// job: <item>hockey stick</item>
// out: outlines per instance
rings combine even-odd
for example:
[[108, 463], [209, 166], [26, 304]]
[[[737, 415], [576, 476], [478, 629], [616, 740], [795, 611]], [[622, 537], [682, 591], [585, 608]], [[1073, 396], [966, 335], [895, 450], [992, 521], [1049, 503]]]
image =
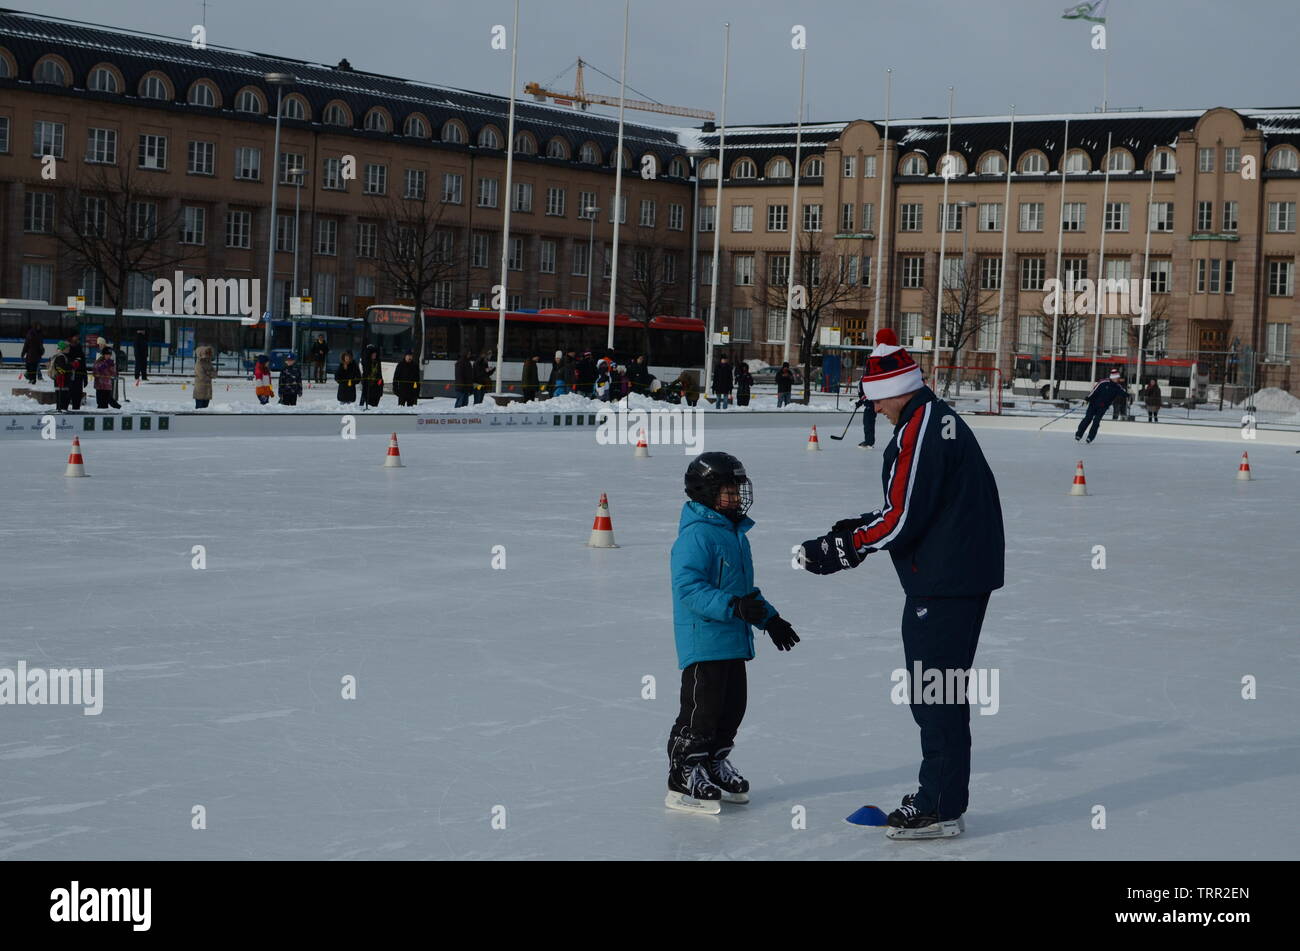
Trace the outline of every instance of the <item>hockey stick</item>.
[[844, 439], [847, 433], [860, 406], [855, 406], [853, 413], [852, 413], [843, 433], [837, 436], [832, 434], [830, 438], [835, 441], [839, 441]]
[[1038, 428], [1040, 432], [1046, 428], [1046, 427], [1070, 414], [1077, 407], [1071, 406], [1065, 412], [1050, 420]]

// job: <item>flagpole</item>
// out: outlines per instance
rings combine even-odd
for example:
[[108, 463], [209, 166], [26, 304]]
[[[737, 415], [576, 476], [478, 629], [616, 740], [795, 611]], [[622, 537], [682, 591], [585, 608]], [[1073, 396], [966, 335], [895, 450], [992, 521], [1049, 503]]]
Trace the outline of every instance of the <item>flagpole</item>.
[[952, 121], [954, 94], [954, 87], [950, 86], [947, 133], [944, 155], [940, 159], [940, 173], [943, 178], [943, 192], [939, 218], [941, 238], [938, 260], [938, 289], [936, 295], [935, 331], [933, 341], [932, 383], [937, 383], [937, 368], [939, 364], [939, 353], [941, 341], [942, 313], [947, 226], [947, 214], [950, 174], [947, 174], [949, 168], [947, 160], [951, 150]]
[[887, 70], [886, 107], [885, 114], [884, 135], [882, 143], [881, 167], [878, 171], [881, 177], [880, 203], [875, 228], [877, 236], [875, 247], [877, 261], [875, 291], [873, 305], [873, 331], [871, 341], [873, 345], [880, 326], [880, 304], [882, 289], [884, 254], [883, 245], [884, 223], [889, 222], [892, 228], [892, 217], [886, 218], [886, 191], [887, 183], [892, 176], [892, 165], [890, 161], [888, 147], [891, 115], [892, 95], [892, 68]]
[[724, 25], [724, 49], [722, 101], [720, 116], [718, 162], [715, 191], [714, 236], [712, 258], [711, 293], [708, 323], [706, 330], [705, 398], [711, 392], [713, 340], [718, 298], [719, 274], [720, 235], [722, 220], [722, 192], [723, 188], [727, 92], [729, 68], [729, 36], [730, 26], [729, 22]]
[[1056, 365], [1058, 330], [1061, 297], [1063, 293], [1061, 286], [1062, 255], [1063, 247], [1063, 219], [1065, 199], [1066, 175], [1066, 157], [1068, 153], [1069, 120], [1067, 117], [1065, 124], [1064, 142], [1060, 160], [1061, 188], [1060, 207], [1058, 217], [1058, 239], [1055, 277], [1056, 287], [1052, 331], [1051, 367], [1050, 373], [1052, 387], [1051, 398], [1055, 398], [1057, 382], [1056, 377]]
[[1100, 322], [1103, 304], [1103, 295], [1099, 292], [1102, 286], [1100, 281], [1104, 279], [1105, 261], [1104, 256], [1106, 236], [1106, 208], [1108, 201], [1110, 170], [1110, 156], [1113, 134], [1108, 132], [1108, 142], [1104, 160], [1106, 165], [1104, 184], [1098, 271], [1098, 279], [1094, 284], [1098, 289], [1094, 322], [1094, 329], [1092, 345], [1092, 358], [1090, 366], [1090, 381], [1095, 381], [1099, 341]]
[[1144, 352], [1144, 329], [1150, 318], [1150, 302], [1151, 292], [1149, 267], [1151, 239], [1152, 216], [1156, 166], [1154, 152], [1152, 158], [1152, 168], [1147, 211], [1147, 221], [1142, 282], [1143, 294], [1142, 317], [1139, 327], [1137, 373], [1135, 380], [1140, 387], [1141, 374]]
[[792, 299], [795, 269], [796, 249], [796, 238], [800, 219], [799, 198], [799, 183], [801, 171], [801, 139], [805, 97], [806, 46], [801, 53], [799, 110], [797, 118], [796, 137], [796, 146], [790, 228], [790, 248], [787, 272], [787, 280], [784, 340], [782, 359], [784, 364], [789, 361], [789, 354], [792, 323]]
[[[630, 11], [630, 0], [625, 0], [625, 16], [623, 40], [623, 56], [620, 80], [620, 95], [617, 142], [615, 159], [616, 169], [616, 188], [613, 206], [613, 226], [611, 270], [607, 342], [607, 349], [612, 351], [614, 347], [616, 304], [616, 293], [619, 273], [618, 266], [620, 222], [622, 217], [622, 200], [621, 185], [623, 165], [624, 119], [628, 41], [628, 26]], [[647, 320], [654, 315], [646, 315]]]
[[515, 87], [517, 76], [517, 65], [519, 0], [515, 0], [514, 16], [511, 37], [511, 70], [508, 127], [505, 146], [507, 154], [506, 165], [505, 205], [503, 219], [503, 234], [500, 276], [500, 302], [498, 312], [498, 336], [495, 393], [504, 393], [502, 381], [506, 324], [509, 243], [511, 209], [513, 202], [512, 186], [515, 112]]
[[1009, 228], [1009, 215], [1011, 192], [1011, 172], [1014, 161], [1014, 146], [1015, 104], [1012, 104], [1011, 110], [1009, 138], [1007, 154], [1007, 167], [1003, 217], [1002, 224], [1003, 236], [1000, 272], [1000, 285], [998, 311], [997, 336], [995, 352], [999, 361], [1001, 357], [1002, 336], [1005, 317], [1004, 312], [1005, 303]]

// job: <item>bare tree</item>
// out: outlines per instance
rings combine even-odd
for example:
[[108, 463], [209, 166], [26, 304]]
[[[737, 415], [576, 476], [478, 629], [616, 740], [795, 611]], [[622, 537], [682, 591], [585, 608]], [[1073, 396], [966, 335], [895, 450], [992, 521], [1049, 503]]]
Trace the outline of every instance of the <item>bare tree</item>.
[[124, 329], [123, 312], [128, 301], [130, 276], [161, 272], [180, 266], [198, 254], [199, 248], [180, 244], [183, 208], [172, 214], [161, 213], [162, 193], [151, 187], [151, 178], [137, 169], [132, 148], [127, 148], [119, 155], [117, 164], [79, 164], [76, 180], [61, 196], [55, 237], [75, 264], [97, 273], [103, 281], [104, 298], [114, 308], [114, 329], [119, 340]]
[[371, 203], [371, 214], [380, 222], [376, 245], [377, 269], [396, 297], [410, 300], [418, 315], [431, 302], [432, 292], [439, 284], [452, 282], [459, 271], [463, 255], [457, 256], [452, 225], [445, 220], [445, 203], [429, 198], [427, 191], [419, 198], [376, 198]]
[[644, 242], [625, 249], [620, 262], [620, 288], [624, 289], [620, 295], [632, 317], [641, 323], [643, 347], [648, 363], [652, 361], [652, 338], [650, 332], [650, 322], [655, 316], [674, 313], [680, 306], [682, 292], [682, 274], [681, 263], [677, 255], [654, 242], [651, 229], [645, 229]]
[[[942, 328], [935, 349], [936, 358], [940, 350], [950, 350], [952, 365], [961, 365], [963, 351], [990, 322], [997, 324], [996, 314], [989, 314], [990, 310], [996, 311], [997, 291], [982, 289], [979, 268], [968, 267], [963, 260], [954, 280], [944, 279], [942, 315]], [[925, 288], [926, 312], [934, 312], [936, 303], [937, 283], [936, 288]], [[944, 380], [941, 396], [946, 398], [954, 377], [950, 373]], [[961, 370], [957, 373], [957, 392], [959, 396], [962, 381]]]
[[[850, 282], [844, 270], [835, 266], [837, 258], [831, 251], [832, 244], [822, 237], [822, 233], [805, 231], [800, 234], [795, 259], [795, 305], [791, 312], [799, 346], [799, 362], [803, 369], [805, 403], [810, 399], [812, 353], [822, 319], [831, 319], [838, 307], [862, 294], [860, 286]], [[783, 281], [771, 282], [773, 275], [769, 267], [760, 277], [761, 285], [755, 299], [762, 302], [768, 310], [778, 309], [784, 311], [787, 305], [787, 287]]]

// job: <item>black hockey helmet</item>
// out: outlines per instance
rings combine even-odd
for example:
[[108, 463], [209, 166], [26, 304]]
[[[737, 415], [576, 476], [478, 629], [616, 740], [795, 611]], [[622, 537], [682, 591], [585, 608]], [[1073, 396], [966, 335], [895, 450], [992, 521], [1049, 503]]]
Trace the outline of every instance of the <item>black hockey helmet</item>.
[[[691, 499], [736, 521], [744, 517], [753, 503], [753, 485], [739, 459], [732, 455], [722, 452], [706, 452], [696, 457], [690, 464], [685, 474], [685, 493]], [[740, 503], [735, 509], [722, 510], [718, 508], [720, 490], [727, 485], [734, 485], [738, 488]]]

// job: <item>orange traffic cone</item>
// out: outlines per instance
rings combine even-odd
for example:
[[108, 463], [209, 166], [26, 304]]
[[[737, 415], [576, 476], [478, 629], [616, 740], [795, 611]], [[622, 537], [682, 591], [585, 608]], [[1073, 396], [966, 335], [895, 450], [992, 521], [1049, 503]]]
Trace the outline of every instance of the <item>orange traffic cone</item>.
[[65, 477], [87, 477], [88, 475], [85, 470], [79, 442], [79, 437], [74, 436], [72, 445], [65, 472]]
[[821, 447], [819, 441], [816, 426], [813, 425], [805, 448], [809, 451], [821, 451]]
[[1077, 464], [1070, 495], [1075, 496], [1088, 496], [1083, 465], [1081, 459]]
[[1251, 481], [1253, 478], [1251, 471], [1247, 452], [1243, 452], [1237, 475], [1238, 481]]
[[650, 457], [646, 440], [646, 434], [643, 428], [639, 432], [637, 441], [634, 452], [634, 458], [646, 458]]
[[404, 464], [401, 460], [396, 433], [392, 433], [388, 447], [384, 465], [384, 467], [389, 468], [404, 467]]
[[615, 548], [620, 547], [615, 544], [608, 504], [607, 495], [602, 492], [593, 524], [591, 536], [588, 543], [588, 547], [599, 548]]

